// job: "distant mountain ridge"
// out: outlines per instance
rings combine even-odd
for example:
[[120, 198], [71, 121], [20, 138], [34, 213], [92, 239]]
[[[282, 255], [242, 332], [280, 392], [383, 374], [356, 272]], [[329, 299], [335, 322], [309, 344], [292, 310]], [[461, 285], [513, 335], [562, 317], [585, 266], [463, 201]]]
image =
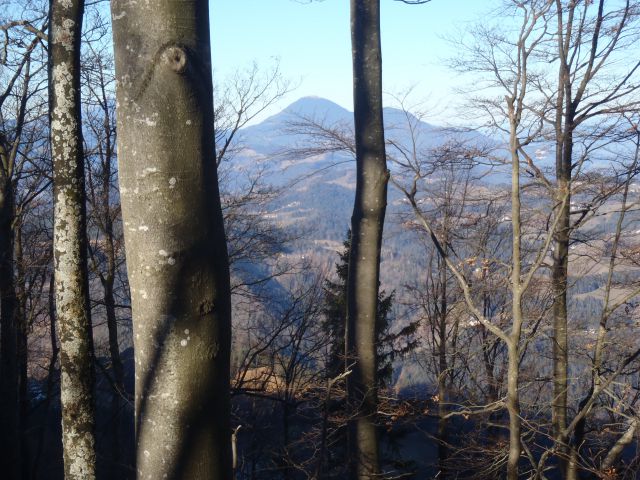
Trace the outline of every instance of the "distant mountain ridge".
[[[257, 124], [241, 129], [238, 135], [243, 148], [234, 159], [235, 167], [246, 171], [258, 165], [267, 166], [271, 173], [270, 179], [279, 186], [295, 180], [294, 186], [272, 205], [272, 214], [278, 218], [296, 218], [300, 221], [308, 220], [313, 227], [327, 230], [328, 237], [320, 238], [340, 245], [348, 227], [355, 188], [355, 165], [352, 152], [340, 151], [318, 152], [314, 155], [299, 155], [295, 153], [316, 142], [300, 124], [306, 120], [311, 120], [319, 125], [338, 127], [348, 136], [353, 130], [353, 113], [328, 99], [317, 97], [302, 97], [289, 105], [281, 111]], [[453, 132], [422, 121], [402, 110], [386, 106], [383, 111], [387, 137], [401, 144], [410, 145], [412, 141], [417, 140], [416, 147], [425, 151], [441, 145], [454, 138], [473, 144], [473, 142], [490, 143], [494, 140], [472, 131], [461, 131]], [[389, 214], [396, 214], [394, 204], [400, 199], [400, 193], [393, 188], [389, 188]], [[414, 132], [414, 138], [407, 132], [407, 122], [411, 122]]]
[[[247, 148], [263, 155], [272, 155], [305, 143], [309, 138], [293, 132], [293, 124], [299, 123], [301, 119], [311, 119], [320, 124], [328, 126], [340, 126], [346, 129], [353, 129], [353, 113], [332, 101], [321, 97], [307, 96], [298, 99], [276, 114], [269, 117], [260, 123], [240, 130], [240, 136]], [[414, 139], [409, 134], [407, 127], [411, 122], [418, 141], [417, 147], [425, 151], [440, 146], [452, 138], [473, 144], [491, 145], [496, 148], [496, 154], [507, 160], [509, 156], [507, 150], [508, 138], [491, 138], [475, 130], [454, 130], [431, 124], [418, 119], [410, 113], [394, 107], [384, 107], [383, 113], [386, 139], [392, 138], [400, 144], [410, 145]], [[552, 178], [555, 164], [554, 150], [556, 145], [551, 141], [539, 141], [526, 148], [530, 156], [535, 159], [539, 168]], [[620, 149], [607, 147], [596, 151], [589, 156], [585, 166], [586, 169], [603, 169], [625, 152], [624, 147]], [[510, 182], [510, 166], [506, 165], [495, 169], [485, 181], [495, 184]], [[579, 141], [576, 147], [576, 155], [579, 155]], [[605, 140], [603, 146], [610, 142]]]
[[[281, 171], [288, 170], [283, 174], [288, 178], [292, 178], [296, 175], [307, 175], [327, 168], [333, 163], [340, 163], [352, 158], [352, 154], [348, 152], [334, 152], [314, 158], [296, 158], [290, 153], [314, 143], [312, 136], [302, 130], [300, 123], [310, 120], [319, 125], [338, 128], [346, 133], [352, 133], [354, 120], [353, 113], [328, 99], [310, 96], [298, 99], [276, 114], [269, 117], [258, 124], [243, 128], [239, 133], [240, 141], [244, 147], [244, 154], [240, 154], [238, 160], [241, 164], [267, 158]], [[410, 145], [416, 140], [418, 150], [426, 151], [439, 146], [455, 138], [472, 144], [477, 143], [488, 144], [497, 142], [479, 133], [472, 131], [453, 131], [421, 121], [410, 113], [393, 107], [384, 107], [383, 112], [386, 136], [401, 145]], [[498, 181], [509, 180], [507, 175], [494, 179]], [[413, 129], [413, 137], [407, 128], [410, 122]], [[390, 169], [395, 167], [390, 163]]]
[[[353, 113], [330, 100], [319, 97], [304, 97], [295, 101], [278, 113], [257, 124], [242, 129], [238, 135], [243, 148], [234, 156], [233, 167], [244, 172], [264, 168], [269, 172], [268, 181], [283, 188], [283, 193], [269, 205], [264, 217], [285, 228], [295, 227], [310, 233], [285, 254], [312, 259], [322, 266], [332, 266], [336, 259], [335, 252], [342, 249], [342, 243], [349, 227], [355, 192], [356, 167], [352, 152], [344, 151], [317, 152], [313, 155], [299, 155], [295, 152], [314, 143], [307, 132], [295, 131], [303, 119], [310, 119], [318, 124], [340, 128], [345, 135], [353, 135]], [[400, 212], [407, 208], [399, 191], [390, 185], [388, 192], [387, 220], [383, 245], [383, 261], [393, 262], [389, 269], [410, 274], [412, 269], [419, 269], [420, 261], [411, 258], [422, 255], [416, 250], [421, 249], [411, 233], [394, 221]], [[388, 137], [409, 146], [413, 139], [403, 127], [410, 121], [419, 142], [418, 148], [426, 150], [439, 146], [453, 137], [472, 143], [476, 141], [485, 143], [493, 141], [476, 132], [452, 132], [424, 122], [399, 109], [387, 107], [383, 111]], [[391, 281], [385, 286], [391, 288]]]

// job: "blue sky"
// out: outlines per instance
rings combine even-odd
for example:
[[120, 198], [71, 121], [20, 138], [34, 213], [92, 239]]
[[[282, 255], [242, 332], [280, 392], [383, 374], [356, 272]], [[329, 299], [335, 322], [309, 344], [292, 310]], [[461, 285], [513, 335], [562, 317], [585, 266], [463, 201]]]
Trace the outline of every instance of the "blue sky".
[[[210, 0], [214, 70], [217, 78], [222, 79], [237, 69], [250, 66], [254, 60], [267, 70], [278, 57], [283, 75], [294, 82], [299, 82], [299, 87], [267, 113], [272, 114], [301, 96], [314, 95], [326, 97], [347, 108], [352, 109], [350, 23], [348, 0], [327, 0], [308, 3], [294, 0]], [[433, 108], [435, 120], [442, 120], [451, 113], [448, 107], [457, 101], [451, 89], [456, 83], [455, 76], [442, 65], [442, 59], [452, 54], [450, 46], [440, 37], [463, 28], [470, 22], [477, 22], [496, 0], [434, 0], [424, 5], [408, 5], [391, 0], [381, 0], [381, 20], [383, 51], [383, 87], [386, 92], [399, 93], [414, 85], [412, 98], [415, 102], [424, 101]]]

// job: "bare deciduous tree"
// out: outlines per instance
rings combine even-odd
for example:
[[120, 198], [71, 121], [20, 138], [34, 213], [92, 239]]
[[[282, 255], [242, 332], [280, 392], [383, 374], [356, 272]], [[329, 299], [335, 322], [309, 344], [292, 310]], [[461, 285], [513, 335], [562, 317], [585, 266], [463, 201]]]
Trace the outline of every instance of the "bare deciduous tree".
[[356, 166], [357, 172], [356, 193], [351, 224], [352, 234], [347, 286], [347, 325], [345, 329], [346, 364], [354, 362], [353, 373], [347, 380], [348, 403], [355, 413], [350, 425], [348, 442], [351, 478], [370, 479], [379, 474], [378, 436], [375, 418], [377, 407], [376, 319], [378, 308], [378, 293], [381, 245], [386, 204], [387, 186], [389, 176], [386, 165], [384, 133], [382, 110], [382, 94], [380, 22], [380, 0], [351, 0], [351, 10]]
[[26, 8], [21, 12], [25, 17], [12, 19], [7, 15], [17, 13], [11, 10], [11, 5], [3, 6], [0, 15], [0, 31], [4, 37], [0, 41], [0, 77], [2, 84], [0, 91], [0, 343], [0, 423], [6, 426], [0, 434], [0, 447], [4, 453], [0, 460], [0, 468], [11, 479], [18, 477], [21, 463], [21, 431], [19, 405], [25, 401], [20, 395], [26, 380], [23, 376], [23, 320], [20, 309], [18, 294], [15, 239], [19, 221], [20, 200], [18, 192], [24, 171], [23, 144], [29, 144], [30, 134], [28, 124], [38, 116], [33, 114], [31, 97], [35, 96], [38, 73], [43, 68], [39, 58], [42, 38], [47, 38], [40, 30], [46, 26], [46, 15], [39, 11]]

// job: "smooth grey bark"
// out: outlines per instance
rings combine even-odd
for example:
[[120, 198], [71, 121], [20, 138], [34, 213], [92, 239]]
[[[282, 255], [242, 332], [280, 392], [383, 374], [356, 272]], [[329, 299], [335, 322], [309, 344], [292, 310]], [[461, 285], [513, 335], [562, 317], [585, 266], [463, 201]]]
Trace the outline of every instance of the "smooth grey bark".
[[128, 272], [131, 291], [136, 368], [135, 395], [137, 462], [138, 478], [153, 479], [225, 480], [232, 477], [229, 379], [231, 315], [228, 258], [218, 187], [215, 157], [208, 3], [203, 1], [165, 1], [133, 2], [114, 0], [111, 5], [112, 10], [117, 87], [117, 114], [119, 177]]
[[90, 314], [87, 267], [86, 216], [84, 182], [84, 160], [82, 144], [80, 90], [80, 43], [84, 4], [84, 0], [55, 0], [51, 2], [49, 41], [51, 150], [54, 168], [54, 257], [56, 306], [60, 343], [62, 430], [65, 479], [95, 479], [95, 449], [94, 426], [95, 419], [93, 389], [94, 380], [92, 331]]
[[357, 173], [355, 202], [351, 222], [352, 237], [348, 271], [347, 294], [346, 361], [354, 364], [352, 374], [347, 381], [347, 391], [351, 414], [348, 444], [350, 478], [367, 479], [376, 477], [379, 472], [379, 453], [377, 428], [375, 418], [378, 404], [377, 391], [376, 320], [378, 306], [378, 293], [381, 245], [389, 175], [386, 164], [382, 108], [382, 96], [380, 22], [380, 0], [351, 0], [351, 26], [353, 69], [354, 109]]

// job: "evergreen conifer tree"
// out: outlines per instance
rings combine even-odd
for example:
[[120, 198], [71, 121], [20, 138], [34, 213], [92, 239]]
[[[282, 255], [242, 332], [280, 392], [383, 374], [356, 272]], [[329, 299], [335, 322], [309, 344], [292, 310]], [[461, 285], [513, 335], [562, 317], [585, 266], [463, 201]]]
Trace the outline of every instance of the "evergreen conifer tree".
[[[351, 242], [351, 231], [349, 230], [343, 245], [345, 249], [338, 253], [339, 260], [336, 264], [337, 280], [326, 280], [324, 286], [324, 315], [323, 328], [330, 340], [330, 348], [326, 369], [328, 378], [334, 378], [345, 370], [345, 363], [344, 359], [345, 349], [344, 345], [348, 264]], [[417, 328], [417, 322], [412, 323], [395, 333], [390, 332], [392, 316], [392, 308], [395, 292], [388, 294], [383, 290], [378, 293], [378, 309], [376, 321], [376, 333], [378, 376], [381, 388], [389, 386], [393, 374], [392, 362], [397, 356], [408, 352], [415, 348], [416, 343], [413, 337]]]

